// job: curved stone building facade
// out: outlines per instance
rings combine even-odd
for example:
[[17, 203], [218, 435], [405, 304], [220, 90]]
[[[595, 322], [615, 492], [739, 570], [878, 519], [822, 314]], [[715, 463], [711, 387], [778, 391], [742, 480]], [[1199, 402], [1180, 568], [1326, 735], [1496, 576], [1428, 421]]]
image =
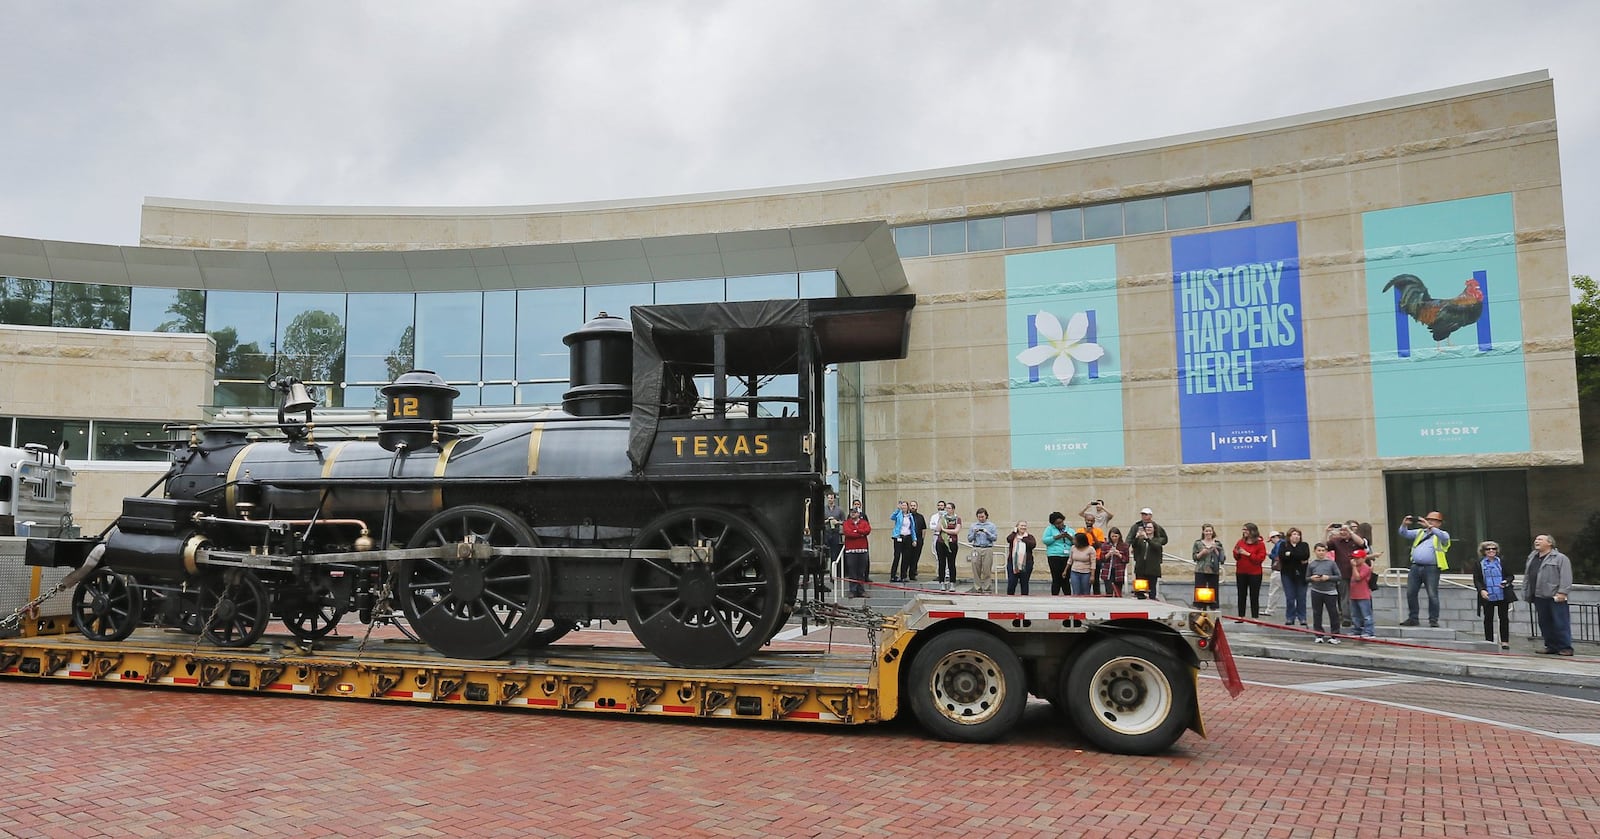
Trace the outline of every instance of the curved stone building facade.
[[[860, 480], [875, 520], [902, 498], [954, 501], [965, 518], [980, 504], [1002, 523], [1074, 512], [1099, 497], [1125, 526], [1151, 506], [1181, 553], [1205, 521], [1232, 535], [1248, 519], [1265, 529], [1298, 526], [1314, 541], [1328, 520], [1358, 518], [1386, 532], [1399, 515], [1432, 506], [1446, 511], [1462, 562], [1480, 537], [1519, 546], [1532, 528], [1570, 534], [1582, 501], [1569, 491], [1583, 461], [1576, 396], [1553, 82], [1539, 72], [1256, 124], [1038, 158], [800, 187], [576, 205], [503, 208], [311, 208], [147, 199], [137, 249], [0, 240], [0, 275], [225, 292], [273, 292], [282, 319], [287, 295], [345, 293], [350, 320], [369, 294], [415, 295], [415, 327], [421, 334], [429, 294], [468, 291], [512, 296], [483, 299], [480, 405], [539, 403], [546, 397], [522, 375], [520, 342], [506, 378], [490, 374], [492, 336], [529, 326], [491, 320], [537, 290], [583, 287], [590, 296], [640, 302], [641, 288], [719, 279], [727, 296], [793, 275], [795, 294], [916, 293], [910, 357], [840, 372], [840, 480]], [[172, 404], [171, 419], [192, 417], [198, 406]], [[541, 323], [557, 337], [579, 323]]]

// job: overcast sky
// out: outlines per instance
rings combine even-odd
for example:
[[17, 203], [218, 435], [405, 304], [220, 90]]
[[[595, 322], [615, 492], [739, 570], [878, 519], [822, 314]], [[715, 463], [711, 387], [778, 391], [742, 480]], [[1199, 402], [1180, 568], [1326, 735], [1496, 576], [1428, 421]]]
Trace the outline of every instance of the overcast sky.
[[1548, 68], [1556, 83], [1570, 271], [1600, 273], [1600, 94], [1600, 2], [1221, 2], [862, 2], [369, 2], [0, 2], [0, 91], [0, 235], [118, 244], [137, 243], [140, 205], [145, 196], [303, 205], [521, 205], [633, 198], [813, 183], [1047, 154], [1241, 124]]

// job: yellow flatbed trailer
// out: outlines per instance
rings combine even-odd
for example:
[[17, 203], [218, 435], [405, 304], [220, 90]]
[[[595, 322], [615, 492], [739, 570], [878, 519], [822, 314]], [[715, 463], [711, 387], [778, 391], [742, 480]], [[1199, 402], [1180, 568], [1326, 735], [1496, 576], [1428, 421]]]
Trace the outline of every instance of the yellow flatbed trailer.
[[23, 622], [23, 636], [0, 640], [0, 677], [13, 678], [458, 706], [716, 719], [753, 719], [855, 725], [889, 720], [908, 708], [931, 734], [946, 739], [979, 742], [1001, 739], [1018, 723], [1029, 693], [1050, 699], [1093, 744], [1112, 752], [1145, 754], [1167, 750], [1186, 729], [1205, 736], [1195, 691], [1200, 664], [1214, 661], [1232, 689], [1238, 683], [1221, 629], [1211, 613], [1155, 601], [1103, 598], [922, 595], [869, 630], [871, 652], [767, 649], [733, 669], [687, 669], [665, 665], [642, 649], [559, 643], [503, 660], [449, 659], [420, 643], [368, 637], [330, 637], [305, 650], [290, 635], [269, 635], [247, 647], [217, 647], [174, 629], [143, 627], [121, 642], [96, 641], [65, 632], [71, 621], [55, 617]]

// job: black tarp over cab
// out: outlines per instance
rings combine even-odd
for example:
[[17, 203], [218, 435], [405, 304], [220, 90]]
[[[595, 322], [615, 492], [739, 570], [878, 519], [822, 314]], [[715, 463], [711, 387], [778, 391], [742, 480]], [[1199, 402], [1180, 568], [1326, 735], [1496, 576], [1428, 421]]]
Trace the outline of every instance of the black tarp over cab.
[[[821, 369], [827, 364], [898, 359], [907, 356], [910, 313], [915, 304], [915, 295], [736, 302], [633, 307], [633, 409], [628, 454], [635, 471], [645, 468], [663, 415], [681, 395], [684, 374], [715, 373], [719, 383], [724, 376], [755, 377], [800, 373], [802, 395], [819, 386]], [[726, 402], [737, 402], [719, 391], [712, 399], [720, 411]]]

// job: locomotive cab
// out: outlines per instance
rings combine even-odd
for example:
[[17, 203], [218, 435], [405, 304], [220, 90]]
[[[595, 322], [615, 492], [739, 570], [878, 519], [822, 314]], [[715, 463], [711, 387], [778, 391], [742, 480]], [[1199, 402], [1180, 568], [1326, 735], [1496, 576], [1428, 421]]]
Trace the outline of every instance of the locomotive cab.
[[715, 474], [730, 466], [760, 474], [823, 474], [823, 370], [829, 364], [904, 358], [909, 337], [909, 315], [915, 297], [903, 295], [894, 297], [785, 300], [712, 304], [634, 307], [634, 404], [628, 455], [636, 470], [657, 474]]

